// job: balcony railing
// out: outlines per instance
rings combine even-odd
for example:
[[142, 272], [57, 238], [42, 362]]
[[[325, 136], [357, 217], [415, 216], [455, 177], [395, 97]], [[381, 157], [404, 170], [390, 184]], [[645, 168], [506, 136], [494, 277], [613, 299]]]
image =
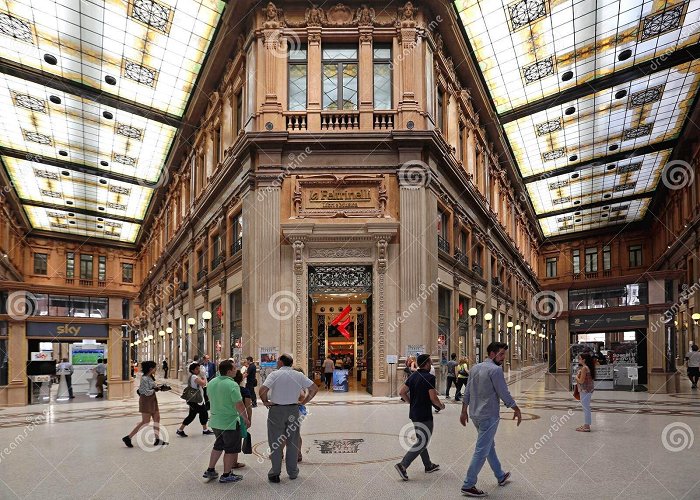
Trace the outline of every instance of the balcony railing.
[[483, 277], [483, 269], [478, 264], [474, 264], [472, 267], [472, 271], [479, 276]]
[[242, 237], [236, 239], [231, 246], [231, 256], [235, 255], [236, 254], [242, 250]]
[[373, 130], [390, 130], [394, 128], [395, 112], [393, 111], [386, 111], [384, 112], [374, 112], [373, 117]]
[[502, 287], [503, 284], [500, 278], [496, 277], [494, 278], [492, 278], [492, 285], [496, 287]]
[[66, 278], [65, 280], [65, 284], [68, 285], [74, 285], [75, 278]]
[[598, 273], [596, 272], [586, 272], [585, 275], [586, 279], [593, 279], [598, 278]]
[[360, 126], [360, 116], [358, 111], [325, 111], [321, 113], [321, 130], [359, 130]]
[[291, 131], [299, 131], [307, 129], [307, 117], [305, 112], [287, 112], [285, 114], [286, 130]]
[[208, 272], [207, 269], [201, 269], [197, 274], [197, 279], [200, 280], [204, 278]]
[[443, 237], [439, 235], [438, 236], [438, 249], [444, 252], [449, 253], [450, 249], [450, 246], [448, 240]]
[[79, 281], [79, 285], [82, 287], [89, 287], [93, 286], [93, 280], [80, 279]]
[[467, 268], [469, 267], [469, 259], [467, 255], [463, 253], [459, 250], [458, 250], [456, 251], [455, 252], [454, 257], [457, 261], [457, 263]]
[[223, 256], [221, 255], [217, 255], [211, 262], [211, 269], [213, 270], [217, 268], [223, 260]]

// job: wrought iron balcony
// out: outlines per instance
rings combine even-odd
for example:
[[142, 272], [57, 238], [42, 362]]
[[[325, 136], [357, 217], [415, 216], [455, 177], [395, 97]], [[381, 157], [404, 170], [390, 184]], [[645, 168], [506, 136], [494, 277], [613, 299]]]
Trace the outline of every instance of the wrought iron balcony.
[[472, 271], [476, 274], [482, 277], [483, 277], [483, 269], [478, 264], [474, 264], [472, 267]]
[[459, 250], [456, 250], [454, 254], [454, 258], [457, 260], [458, 264], [459, 264], [467, 268], [469, 268], [469, 259], [467, 255], [463, 253]]
[[202, 269], [198, 271], [197, 275], [197, 279], [200, 280], [204, 278], [208, 272], [207, 269]]
[[500, 279], [501, 278], [495, 277], [493, 278], [492, 279], [492, 285], [496, 287], [502, 287], [503, 284]]
[[438, 249], [449, 254], [450, 248], [449, 242], [446, 239], [439, 235], [438, 236]]
[[221, 263], [223, 260], [223, 256], [221, 255], [219, 255], [215, 257], [214, 258], [211, 262], [211, 269], [213, 270], [217, 268]]

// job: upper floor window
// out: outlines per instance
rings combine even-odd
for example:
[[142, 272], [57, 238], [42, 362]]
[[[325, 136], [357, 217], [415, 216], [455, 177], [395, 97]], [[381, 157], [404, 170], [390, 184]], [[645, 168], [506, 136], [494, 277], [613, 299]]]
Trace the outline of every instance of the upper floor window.
[[220, 236], [217, 234], [212, 237], [212, 267], [218, 266], [218, 260], [221, 253], [221, 247], [220, 245], [221, 241]]
[[462, 255], [466, 255], [467, 243], [467, 233], [464, 231], [460, 231], [459, 238], [459, 249]]
[[637, 267], [642, 266], [642, 245], [631, 245], [629, 248], [629, 267]]
[[198, 272], [206, 271], [207, 270], [206, 259], [206, 254], [204, 250], [200, 250], [197, 252], [198, 262]]
[[131, 263], [122, 263], [122, 282], [125, 283], [133, 283], [133, 264]]
[[74, 278], [75, 259], [75, 255], [74, 252], [67, 252], [66, 255], [66, 275], [65, 277], [70, 279]]
[[80, 279], [87, 280], [93, 280], [93, 255], [80, 254]]
[[358, 110], [358, 50], [356, 46], [327, 44], [322, 51], [323, 108], [327, 110]]
[[448, 237], [448, 214], [442, 210], [438, 209], [438, 216], [439, 214], [438, 223], [438, 235], [446, 240]]
[[243, 223], [241, 214], [239, 212], [232, 220], [232, 241], [231, 256], [242, 250]]
[[604, 246], [603, 249], [603, 267], [605, 271], [610, 270], [611, 268], [611, 251], [610, 246]]
[[98, 256], [98, 281], [105, 281], [106, 279], [106, 256]]
[[597, 248], [585, 248], [585, 272], [589, 273], [590, 272], [597, 272], [598, 270]]
[[580, 250], [577, 249], [572, 251], [572, 255], [573, 273], [576, 274], [580, 273]]
[[374, 108], [382, 110], [387, 109], [392, 109], [392, 93], [391, 44], [375, 44], [373, 48], [374, 68]]
[[47, 265], [48, 255], [44, 253], [34, 253], [34, 274], [47, 275]]
[[445, 99], [445, 93], [442, 89], [438, 89], [437, 98], [436, 127], [440, 129], [440, 130], [444, 130], [444, 121]]
[[242, 110], [243, 100], [242, 91], [239, 91], [236, 95], [235, 123], [235, 131], [237, 135], [242, 128]]
[[298, 48], [289, 47], [288, 58], [288, 109], [291, 111], [298, 111], [307, 109], [307, 49], [305, 44]]
[[557, 258], [555, 257], [550, 257], [546, 259], [546, 277], [549, 278], [556, 277], [557, 275]]

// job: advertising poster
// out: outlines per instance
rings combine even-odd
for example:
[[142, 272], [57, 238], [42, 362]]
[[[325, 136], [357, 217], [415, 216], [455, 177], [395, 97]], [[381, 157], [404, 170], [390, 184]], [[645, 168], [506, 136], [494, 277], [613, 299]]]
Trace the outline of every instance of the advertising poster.
[[348, 381], [348, 369], [334, 369], [332, 380], [333, 384], [333, 392], [348, 392], [349, 388]]
[[260, 347], [260, 368], [276, 368], [279, 354], [278, 348], [266, 348]]

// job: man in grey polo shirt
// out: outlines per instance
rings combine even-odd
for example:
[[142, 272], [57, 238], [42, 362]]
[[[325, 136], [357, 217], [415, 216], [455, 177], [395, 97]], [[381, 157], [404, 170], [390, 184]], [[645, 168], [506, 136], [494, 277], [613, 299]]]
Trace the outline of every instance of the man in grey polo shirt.
[[[279, 483], [280, 479], [282, 460], [282, 446], [286, 441], [286, 470], [290, 479], [297, 479], [299, 471], [297, 462], [300, 427], [298, 405], [308, 403], [317, 393], [317, 386], [307, 377], [303, 373], [295, 371], [292, 367], [293, 359], [290, 354], [284, 354], [279, 357], [277, 364], [278, 370], [274, 371], [268, 375], [259, 391], [260, 398], [265, 406], [269, 408], [267, 424], [269, 448], [271, 455], [272, 466], [268, 474], [268, 480], [273, 483]], [[299, 402], [300, 393], [305, 389], [309, 390], [303, 402]]]
[[508, 481], [511, 474], [502, 470], [501, 465], [496, 453], [494, 440], [500, 417], [500, 408], [499, 399], [503, 401], [505, 406], [514, 410], [514, 418], [519, 426], [521, 422], [521, 412], [508, 390], [503, 371], [501, 367], [509, 345], [499, 342], [491, 342], [487, 348], [487, 359], [472, 368], [465, 392], [460, 420], [461, 425], [466, 426], [470, 415], [478, 433], [473, 456], [461, 491], [464, 496], [483, 497], [486, 493], [476, 488], [477, 476], [487, 459], [497, 479], [499, 486], [504, 486]]

